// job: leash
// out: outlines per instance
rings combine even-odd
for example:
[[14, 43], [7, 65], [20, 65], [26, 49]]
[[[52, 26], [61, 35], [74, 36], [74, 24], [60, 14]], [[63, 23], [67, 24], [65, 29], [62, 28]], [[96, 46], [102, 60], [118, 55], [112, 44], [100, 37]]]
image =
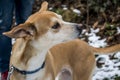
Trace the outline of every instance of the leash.
[[11, 74], [15, 71], [14, 70], [23, 75], [27, 75], [36, 73], [37, 72], [43, 68], [44, 68], [45, 64], [45, 62], [43, 62], [42, 66], [41, 66], [37, 69], [31, 71], [21, 70], [20, 70], [12, 65], [10, 68], [10, 71], [9, 69], [7, 80], [11, 80], [10, 79]]
[[10, 80], [10, 77], [14, 70], [14, 68], [15, 67], [11, 66], [8, 73], [7, 80]]

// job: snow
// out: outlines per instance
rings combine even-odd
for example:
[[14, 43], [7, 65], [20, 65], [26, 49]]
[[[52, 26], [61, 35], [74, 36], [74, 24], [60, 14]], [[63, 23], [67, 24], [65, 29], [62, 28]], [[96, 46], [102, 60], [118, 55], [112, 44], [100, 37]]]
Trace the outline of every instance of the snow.
[[88, 37], [89, 42], [88, 42], [91, 46], [98, 47], [102, 47], [106, 46], [105, 40], [107, 39], [104, 39], [100, 40], [100, 37], [95, 34], [100, 31], [99, 30], [99, 29], [94, 30], [94, 29], [91, 28], [91, 33], [86, 33], [86, 34]]
[[15, 38], [12, 39], [12, 44], [16, 43], [15, 42]]
[[63, 10], [67, 10], [69, 8], [64, 7]]
[[120, 52], [119, 52], [114, 56], [120, 58]]
[[119, 35], [120, 31], [120, 27], [117, 27], [117, 32]]
[[73, 9], [73, 12], [77, 13], [79, 16], [81, 12], [79, 12], [81, 11], [77, 9]]
[[64, 10], [68, 10], [67, 5], [62, 5], [63, 9]]
[[97, 68], [96, 66], [95, 72], [93, 78], [93, 80], [102, 80], [106, 78], [108, 78], [110, 80], [114, 80], [114, 76], [116, 75], [120, 76], [120, 69], [119, 71], [118, 67], [116, 66], [120, 65], [120, 63], [117, 65], [115, 65], [117, 64], [113, 62], [115, 61], [111, 61], [108, 56], [104, 56], [105, 60], [106, 58], [105, 63], [102, 68]]
[[49, 10], [53, 10], [53, 7], [50, 7]]
[[[120, 67], [119, 69], [120, 63], [120, 52], [116, 52], [118, 53], [115, 53], [114, 57], [117, 59], [112, 59], [111, 61], [109, 55], [98, 55], [100, 56], [96, 57], [96, 61], [100, 58], [101, 58], [103, 59], [99, 62], [104, 63], [101, 68], [98, 68], [96, 65], [96, 68], [95, 68], [92, 80], [106, 80], [104, 79], [109, 80], [116, 80], [114, 79], [116, 75], [117, 76], [120, 76]], [[91, 46], [98, 47], [103, 47], [107, 46], [106, 39], [101, 39], [100, 41], [100, 36], [97, 36], [96, 33], [99, 32], [99, 29], [94, 30], [94, 29], [91, 28], [90, 31], [90, 33], [85, 33], [86, 36], [88, 36], [88, 42]], [[118, 26], [117, 29], [118, 33], [120, 33], [120, 29]], [[84, 30], [82, 33], [83, 33], [86, 31]]]

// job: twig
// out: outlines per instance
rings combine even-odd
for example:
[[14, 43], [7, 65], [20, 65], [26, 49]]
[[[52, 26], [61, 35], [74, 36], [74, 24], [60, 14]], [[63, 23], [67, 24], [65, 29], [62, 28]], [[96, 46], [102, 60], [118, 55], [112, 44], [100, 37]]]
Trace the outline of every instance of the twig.
[[89, 0], [87, 0], [87, 16], [86, 23], [87, 31], [89, 31], [89, 25], [88, 27], [89, 23], [89, 4], [88, 6]]

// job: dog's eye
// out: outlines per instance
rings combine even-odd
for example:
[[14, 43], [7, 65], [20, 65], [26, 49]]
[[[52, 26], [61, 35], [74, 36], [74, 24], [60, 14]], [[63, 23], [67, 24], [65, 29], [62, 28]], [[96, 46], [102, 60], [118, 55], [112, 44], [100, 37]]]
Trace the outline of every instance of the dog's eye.
[[52, 25], [52, 29], [58, 29], [60, 26], [59, 22], [58, 24], [57, 22], [53, 27]]

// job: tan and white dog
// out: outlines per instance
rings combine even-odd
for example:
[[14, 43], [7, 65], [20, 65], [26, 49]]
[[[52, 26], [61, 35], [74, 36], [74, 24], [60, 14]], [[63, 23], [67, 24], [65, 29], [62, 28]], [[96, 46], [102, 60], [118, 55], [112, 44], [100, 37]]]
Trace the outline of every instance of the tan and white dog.
[[61, 16], [53, 12], [49, 11], [47, 11], [48, 3], [44, 2], [41, 7], [40, 11], [35, 13], [28, 18], [25, 23], [19, 25], [11, 30], [11, 31], [3, 33], [3, 34], [12, 38], [16, 38], [16, 42], [13, 46], [12, 53], [10, 61], [10, 65], [14, 68], [13, 72], [10, 77], [10, 80], [91, 80], [91, 76], [95, 65], [95, 59], [94, 54], [101, 53], [110, 53], [120, 51], [120, 45], [116, 45], [111, 47], [105, 48], [95, 48], [90, 46], [85, 42], [76, 38], [79, 36], [81, 30], [79, 25], [74, 23], [70, 23], [63, 21]]

